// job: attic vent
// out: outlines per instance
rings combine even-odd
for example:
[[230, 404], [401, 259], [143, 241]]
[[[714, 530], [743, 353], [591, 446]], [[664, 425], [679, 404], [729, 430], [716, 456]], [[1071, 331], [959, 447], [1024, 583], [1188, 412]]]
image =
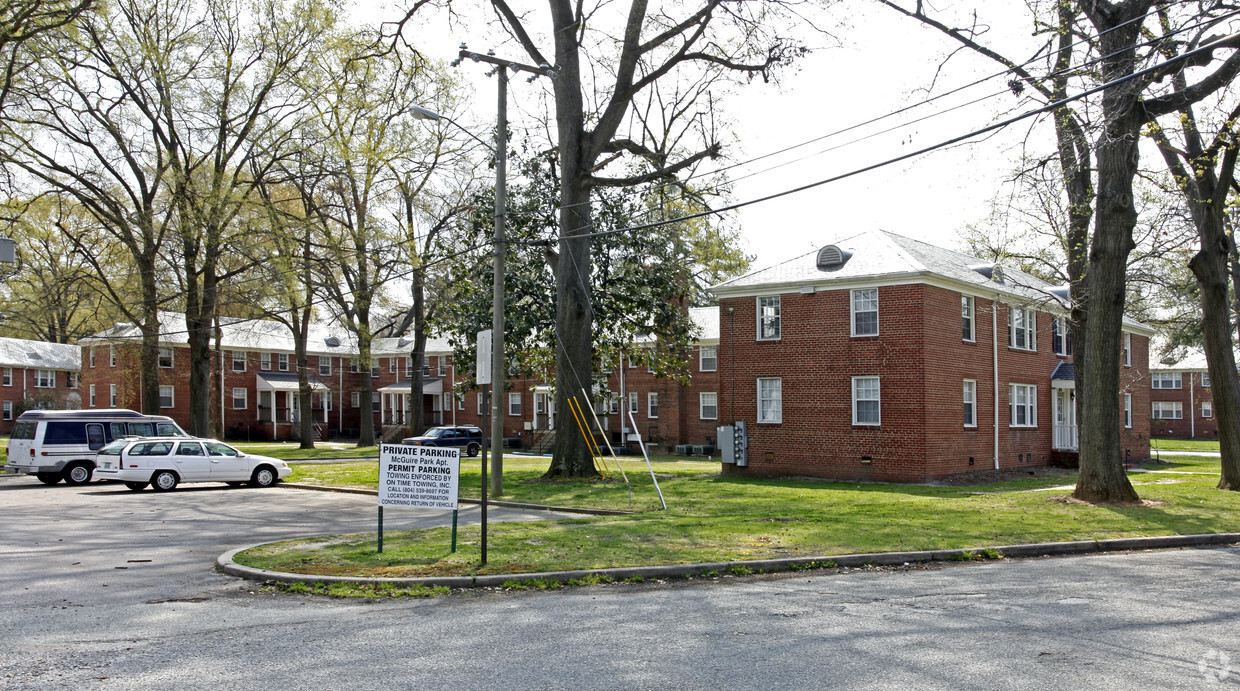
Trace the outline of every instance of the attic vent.
[[1070, 299], [1070, 286], [1058, 286], [1050, 289], [1049, 292], [1053, 295], [1066, 301]]
[[822, 248], [817, 255], [817, 268], [822, 271], [834, 271], [841, 267], [851, 258], [852, 254], [833, 245], [829, 245]]
[[991, 281], [997, 283], [1004, 283], [1003, 268], [997, 264], [990, 263], [988, 264], [981, 264], [970, 266], [970, 269], [984, 276]]
[[339, 347], [341, 343], [338, 337], [331, 336], [325, 338], [325, 344], [329, 347]]
[[397, 348], [402, 348], [407, 347], [411, 342], [410, 340], [404, 337], [400, 337], [398, 340]]
[[35, 352], [28, 352], [27, 355], [30, 359], [37, 360], [41, 359], [41, 355]]

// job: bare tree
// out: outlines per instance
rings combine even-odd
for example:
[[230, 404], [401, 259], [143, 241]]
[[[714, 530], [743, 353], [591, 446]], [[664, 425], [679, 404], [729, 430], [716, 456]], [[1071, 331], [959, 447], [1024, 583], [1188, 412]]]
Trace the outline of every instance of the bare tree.
[[6, 0], [0, 6], [0, 57], [3, 61], [3, 73], [0, 77], [0, 111], [4, 108], [16, 79], [28, 68], [35, 58], [31, 53], [23, 50], [26, 44], [39, 37], [50, 35], [69, 25], [95, 6], [94, 0]]

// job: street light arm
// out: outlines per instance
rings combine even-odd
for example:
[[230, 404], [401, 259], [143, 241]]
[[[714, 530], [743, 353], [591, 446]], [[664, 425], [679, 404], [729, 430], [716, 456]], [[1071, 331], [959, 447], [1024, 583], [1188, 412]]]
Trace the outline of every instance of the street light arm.
[[425, 107], [416, 105], [412, 105], [407, 109], [414, 119], [423, 120], [438, 121], [442, 120], [450, 123], [482, 145], [494, 154], [496, 153], [495, 148], [475, 135], [471, 130], [463, 126], [451, 118]]

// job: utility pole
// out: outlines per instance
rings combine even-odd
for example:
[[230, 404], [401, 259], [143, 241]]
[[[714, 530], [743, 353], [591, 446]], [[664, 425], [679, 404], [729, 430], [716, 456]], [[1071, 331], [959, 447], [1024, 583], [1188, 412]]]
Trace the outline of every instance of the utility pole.
[[505, 294], [506, 214], [507, 100], [508, 71], [530, 73], [530, 82], [541, 76], [555, 77], [556, 70], [545, 64], [536, 67], [496, 57], [493, 50], [484, 55], [468, 51], [466, 44], [461, 44], [458, 58], [451, 63], [456, 67], [465, 59], [495, 65], [490, 74], [497, 75], [498, 93], [496, 142], [496, 169], [493, 265], [493, 307], [491, 381], [491, 494], [497, 497], [502, 495], [503, 439], [503, 402], [506, 398], [503, 383], [505, 376], [504, 332], [505, 328], [504, 301]]

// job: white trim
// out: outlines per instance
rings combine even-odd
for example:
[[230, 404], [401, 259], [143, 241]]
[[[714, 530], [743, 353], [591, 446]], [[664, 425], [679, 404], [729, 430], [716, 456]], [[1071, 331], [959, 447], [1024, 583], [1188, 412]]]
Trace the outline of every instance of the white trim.
[[[231, 406], [231, 410], [248, 410], [248, 390], [244, 387], [232, 387]], [[241, 400], [241, 406], [237, 405], [238, 400]], [[238, 392], [240, 392], [241, 396], [238, 396]]]
[[[756, 379], [757, 397], [756, 415], [758, 424], [782, 424], [782, 377], [760, 377]], [[777, 406], [774, 411], [774, 415], [769, 419], [763, 419], [763, 409], [762, 384], [764, 381], [769, 382], [776, 382], [776, 386], [775, 395], [771, 399]]]
[[[782, 295], [763, 295], [755, 297], [756, 317], [756, 341], [779, 341], [782, 337]], [[772, 297], [776, 299], [775, 308], [775, 313], [772, 318], [775, 326], [775, 335], [771, 336], [764, 336], [763, 332], [764, 318], [762, 300]]]
[[[963, 423], [964, 428], [978, 428], [977, 380], [973, 379], [962, 379], [962, 405], [971, 405], [971, 422], [966, 419]], [[966, 387], [971, 384], [972, 385], [970, 393], [971, 397], [965, 395]]]
[[[880, 309], [879, 300], [879, 287], [869, 288], [853, 289], [849, 291], [850, 317], [850, 337], [874, 337], [879, 335], [879, 313]], [[874, 329], [872, 333], [858, 333], [857, 328], [857, 305], [858, 293], [873, 291], [874, 294], [873, 299], [874, 306], [873, 310], [863, 310], [863, 314], [872, 311], [874, 314]]]
[[[876, 375], [851, 376], [852, 422], [853, 426], [881, 426], [881, 384], [880, 377]], [[878, 419], [873, 421], [860, 421], [858, 415], [858, 404], [862, 401], [869, 402], [873, 401], [878, 404]], [[858, 398], [858, 384], [863, 381], [873, 380], [875, 398]]]
[[647, 392], [647, 419], [657, 419], [659, 414], [658, 392]]
[[[522, 416], [522, 396], [520, 392], [513, 391], [508, 393], [508, 402], [507, 416]], [[514, 401], [516, 407], [514, 413]]]
[[[717, 392], [699, 392], [699, 420], [718, 420], [718, 396]], [[712, 396], [714, 400], [711, 407], [713, 407], [715, 412], [714, 415], [708, 416], [705, 415], [705, 396]]]
[[[175, 408], [175, 387], [172, 385], [159, 385], [159, 403], [161, 409], [171, 408]], [[168, 394], [169, 405], [163, 405], [164, 397], [164, 389], [168, 390]]]
[[1132, 393], [1125, 393], [1124, 396], [1123, 410], [1124, 418], [1124, 429], [1132, 429]]
[[[977, 327], [977, 321], [976, 300], [975, 296], [961, 294], [961, 304], [962, 308], [961, 312], [962, 320], [962, 341], [969, 343], [976, 343]], [[963, 331], [964, 309], [965, 305], [968, 305], [970, 333], [969, 337], [964, 337]]]
[[[718, 367], [718, 345], [703, 345], [699, 344], [699, 372], [716, 372]], [[715, 365], [708, 369], [704, 365], [705, 356], [704, 358], [705, 352], [708, 348], [713, 352], [712, 359]]]
[[[1009, 427], [1025, 429], [1037, 428], [1038, 424], [1037, 415], [1037, 385], [1021, 383], [1009, 383]], [[1017, 423], [1017, 411], [1023, 408], [1026, 413], [1026, 421], [1022, 423]], [[1026, 397], [1025, 403], [1016, 403], [1018, 389], [1022, 390]]]

